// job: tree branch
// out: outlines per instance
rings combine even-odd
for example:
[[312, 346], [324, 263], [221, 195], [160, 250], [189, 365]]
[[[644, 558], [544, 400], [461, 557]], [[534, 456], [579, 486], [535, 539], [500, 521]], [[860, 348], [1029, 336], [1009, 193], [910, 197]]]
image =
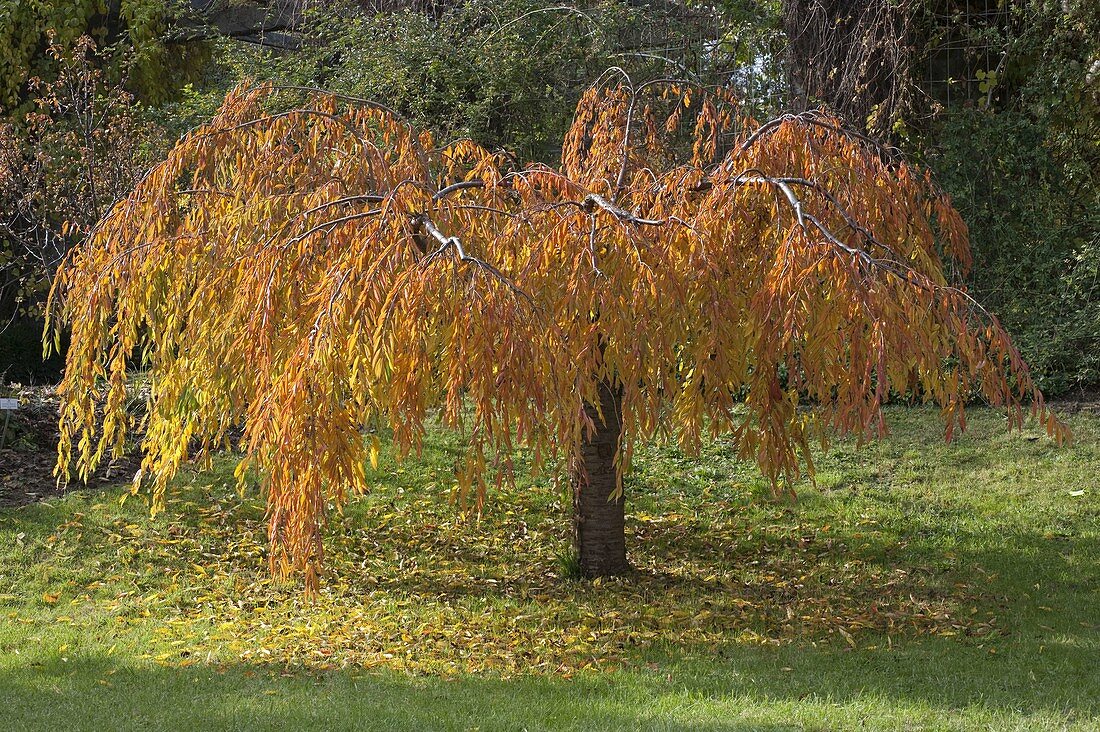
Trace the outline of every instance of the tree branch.
[[613, 204], [597, 194], [590, 193], [577, 205], [585, 212], [591, 214], [600, 209], [607, 211], [620, 220], [629, 223], [640, 225], [658, 226], [666, 224], [668, 220], [646, 219], [640, 218]]
[[487, 273], [492, 277], [506, 286], [512, 293], [521, 297], [530, 304], [534, 304], [533, 299], [497, 268], [481, 259], [467, 254], [459, 238], [454, 236], [446, 236], [426, 214], [421, 214], [413, 219], [428, 235], [440, 243], [439, 247], [425, 258], [421, 263], [422, 268], [430, 265], [449, 251], [453, 251], [455, 255], [460, 262], [471, 264]]

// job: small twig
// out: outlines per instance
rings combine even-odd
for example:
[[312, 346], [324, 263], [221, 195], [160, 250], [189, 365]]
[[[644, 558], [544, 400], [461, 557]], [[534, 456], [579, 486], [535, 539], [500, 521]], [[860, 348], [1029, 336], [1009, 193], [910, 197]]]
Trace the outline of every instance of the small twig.
[[306, 92], [323, 97], [330, 97], [387, 113], [404, 124], [411, 129], [416, 129], [406, 117], [387, 105], [375, 101], [307, 86], [285, 85], [260, 85], [252, 88], [257, 89], [268, 88], [274, 91], [297, 91]]
[[500, 26], [483, 39], [482, 44], [482, 48], [495, 36], [506, 28], [534, 15], [549, 12], [567, 12], [578, 16], [592, 24], [595, 28], [599, 29], [599, 23], [585, 13], [575, 7], [567, 6], [554, 6], [552, 7], [540, 8], [529, 11], [508, 21]]
[[902, 154], [896, 147], [887, 146], [866, 135], [850, 129], [818, 119], [819, 113], [812, 111], [796, 114], [784, 114], [762, 125], [747, 138], [739, 148], [739, 153], [744, 153], [762, 137], [770, 133], [786, 122], [797, 121], [807, 125], [814, 126], [834, 132], [841, 135], [861, 141], [891, 160], [895, 159]]
[[473, 188], [481, 188], [485, 187], [485, 182], [481, 180], [471, 180], [454, 183], [445, 187], [434, 194], [432, 198], [436, 201], [440, 200], [450, 194], [461, 190]]
[[606, 275], [602, 272], [598, 266], [596, 257], [595, 248], [596, 232], [597, 230], [595, 217], [593, 216], [590, 221], [589, 244], [588, 248], [591, 265], [596, 276], [606, 278]]
[[328, 229], [327, 233], [331, 233], [331, 230], [343, 224], [360, 219], [379, 215], [384, 213], [384, 209], [373, 209], [369, 210], [350, 214], [315, 225], [301, 234], [289, 240], [287, 245], [283, 246], [283, 251], [292, 245], [302, 241], [318, 231]]

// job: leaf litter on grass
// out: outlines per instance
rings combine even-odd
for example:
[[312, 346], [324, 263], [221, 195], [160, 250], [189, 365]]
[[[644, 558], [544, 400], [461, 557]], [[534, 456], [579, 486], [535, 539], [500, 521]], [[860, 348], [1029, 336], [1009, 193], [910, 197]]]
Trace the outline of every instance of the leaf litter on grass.
[[708, 496], [705, 510], [690, 496], [674, 495], [627, 518], [634, 573], [626, 578], [587, 582], [561, 578], [560, 557], [568, 526], [567, 513], [549, 490], [520, 490], [495, 502], [480, 519], [459, 516], [442, 491], [414, 493], [385, 485], [330, 523], [325, 579], [316, 598], [305, 598], [299, 585], [275, 582], [267, 572], [266, 523], [255, 497], [239, 498], [228, 484], [183, 487], [166, 514], [155, 520], [103, 506], [100, 524], [89, 531], [79, 515], [58, 526], [39, 550], [65, 562], [80, 556], [96, 565], [92, 573], [50, 590], [50, 607], [62, 607], [73, 624], [95, 623], [105, 613], [120, 632], [137, 627], [153, 628], [146, 659], [166, 665], [254, 663], [307, 668], [378, 667], [443, 676], [487, 672], [508, 676], [529, 673], [569, 674], [641, 663], [647, 649], [674, 648], [713, 655], [729, 644], [833, 643], [855, 647], [919, 635], [993, 636], [1001, 632], [973, 586], [946, 581], [937, 571], [907, 564], [893, 567], [863, 550], [875, 528], [850, 525], [844, 533], [784, 505], [754, 506], [744, 495]]

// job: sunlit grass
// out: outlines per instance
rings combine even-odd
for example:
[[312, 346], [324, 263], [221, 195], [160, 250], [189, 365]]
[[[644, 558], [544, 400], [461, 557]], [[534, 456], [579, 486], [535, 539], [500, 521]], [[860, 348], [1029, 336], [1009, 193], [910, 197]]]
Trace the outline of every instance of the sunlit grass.
[[1037, 433], [1008, 433], [995, 412], [977, 412], [965, 437], [946, 446], [934, 411], [893, 410], [893, 436], [861, 450], [842, 442], [819, 458], [818, 486], [800, 485], [798, 504], [770, 501], [763, 481], [718, 441], [696, 458], [666, 447], [643, 450], [627, 489], [632, 577], [595, 584], [563, 579], [561, 558], [568, 547], [568, 497], [547, 478], [527, 479], [491, 499], [482, 517], [462, 516], [449, 499], [460, 441], [448, 433], [432, 432], [423, 459], [397, 465], [385, 460], [373, 476], [377, 488], [331, 521], [327, 578], [315, 603], [267, 577], [263, 508], [257, 496], [236, 496], [228, 458], [211, 473], [182, 475], [167, 512], [152, 520], [141, 501], [115, 489], [0, 513], [0, 691], [14, 728], [349, 728], [537, 729], [541, 728], [874, 729], [1094, 729], [1100, 723], [1100, 418], [1075, 417], [1076, 445], [1059, 450]]

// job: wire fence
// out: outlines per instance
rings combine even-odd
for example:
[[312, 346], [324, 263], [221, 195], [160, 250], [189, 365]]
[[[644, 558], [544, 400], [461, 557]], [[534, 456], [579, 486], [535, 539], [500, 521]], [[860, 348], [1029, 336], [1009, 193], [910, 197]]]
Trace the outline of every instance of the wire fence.
[[950, 3], [950, 7], [930, 14], [931, 35], [925, 46], [926, 54], [922, 62], [924, 72], [918, 82], [930, 101], [932, 109], [971, 105], [990, 105], [1007, 53], [1005, 41], [1011, 20], [1010, 4], [1004, 0], [966, 0]]
[[[1013, 13], [1011, 0], [930, 0], [924, 4], [913, 3], [913, 13], [904, 28], [914, 35], [900, 40], [909, 52], [908, 78], [899, 81], [910, 86], [912, 103], [907, 112], [910, 118], [927, 119], [943, 111], [964, 106], [988, 106], [996, 96], [1007, 54]], [[744, 53], [731, 53], [731, 49], [746, 40], [731, 36], [728, 17], [718, 7], [695, 7], [680, 17], [689, 21], [691, 30], [686, 34], [682, 21], [673, 32], [671, 25], [646, 24], [638, 29], [633, 45], [637, 53], [668, 58], [671, 70], [678, 67], [709, 83], [733, 87], [751, 108], [766, 112], [818, 106], [822, 102], [800, 86], [793, 70], [790, 43], [778, 32], [765, 39], [755, 38], [754, 54], [747, 59]]]

